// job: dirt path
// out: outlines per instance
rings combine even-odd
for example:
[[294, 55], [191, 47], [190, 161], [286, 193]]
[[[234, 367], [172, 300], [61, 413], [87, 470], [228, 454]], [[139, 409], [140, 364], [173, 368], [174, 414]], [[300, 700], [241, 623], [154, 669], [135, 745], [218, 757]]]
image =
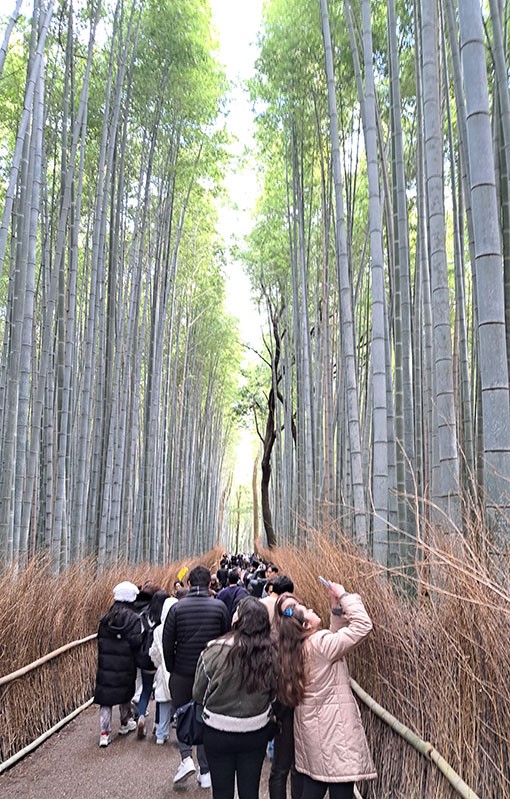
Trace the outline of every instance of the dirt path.
[[[114, 708], [113, 740], [107, 748], [98, 747], [98, 707], [92, 706], [36, 750], [0, 776], [0, 799], [180, 799], [211, 799], [212, 792], [198, 787], [195, 774], [182, 786], [174, 787], [172, 781], [180, 760], [173, 730], [169, 742], [162, 746], [157, 746], [153, 737], [138, 742], [133, 732], [126, 736], [118, 736], [118, 709]], [[267, 783], [270, 763], [266, 757], [260, 787], [260, 799], [268, 799]], [[151, 702], [148, 730], [152, 729], [152, 715], [154, 706]]]

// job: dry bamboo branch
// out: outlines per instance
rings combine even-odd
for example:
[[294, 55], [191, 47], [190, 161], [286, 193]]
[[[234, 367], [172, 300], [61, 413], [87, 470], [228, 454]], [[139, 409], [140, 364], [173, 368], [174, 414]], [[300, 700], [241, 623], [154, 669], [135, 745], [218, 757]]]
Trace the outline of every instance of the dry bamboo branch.
[[65, 645], [45, 655], [33, 662], [9, 674], [0, 677], [0, 685], [8, 683], [22, 676], [63, 653], [77, 646], [92, 640], [97, 637], [97, 632], [82, 639], [76, 640]]
[[427, 758], [433, 761], [441, 772], [460, 796], [464, 799], [481, 799], [462, 779], [433, 746], [430, 742], [426, 742], [413, 732], [405, 725], [400, 722], [363, 690], [355, 680], [351, 678], [351, 686], [353, 690], [371, 711], [422, 754]]

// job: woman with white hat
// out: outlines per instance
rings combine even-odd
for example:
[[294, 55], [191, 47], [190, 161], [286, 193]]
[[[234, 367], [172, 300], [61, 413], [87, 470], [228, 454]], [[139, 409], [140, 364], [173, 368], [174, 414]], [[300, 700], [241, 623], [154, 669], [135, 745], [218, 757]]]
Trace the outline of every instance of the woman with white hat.
[[112, 705], [119, 705], [120, 717], [120, 725], [119, 734], [126, 734], [136, 729], [136, 723], [133, 717], [131, 707], [131, 699], [135, 692], [135, 686], [137, 669], [136, 656], [142, 640], [140, 617], [131, 606], [139, 592], [137, 586], [128, 581], [123, 581], [113, 588], [114, 603], [100, 621], [97, 640], [98, 646], [98, 663], [94, 696], [94, 702], [100, 705], [100, 746], [107, 746], [111, 739]]

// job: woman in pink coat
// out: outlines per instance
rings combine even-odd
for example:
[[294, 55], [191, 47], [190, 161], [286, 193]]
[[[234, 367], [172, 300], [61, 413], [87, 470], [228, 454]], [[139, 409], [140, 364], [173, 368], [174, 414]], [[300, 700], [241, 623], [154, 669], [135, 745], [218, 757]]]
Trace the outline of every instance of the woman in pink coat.
[[345, 656], [370, 633], [372, 624], [359, 595], [347, 593], [342, 585], [330, 582], [331, 622], [329, 630], [322, 630], [320, 617], [311, 609], [307, 609], [292, 595], [282, 595], [276, 606], [276, 612], [280, 618], [278, 699], [284, 704], [294, 708], [295, 762], [296, 770], [304, 775], [302, 799], [322, 799], [329, 787], [330, 799], [352, 799], [355, 781], [375, 779], [376, 773], [368, 747], [357, 704], [351, 689]]

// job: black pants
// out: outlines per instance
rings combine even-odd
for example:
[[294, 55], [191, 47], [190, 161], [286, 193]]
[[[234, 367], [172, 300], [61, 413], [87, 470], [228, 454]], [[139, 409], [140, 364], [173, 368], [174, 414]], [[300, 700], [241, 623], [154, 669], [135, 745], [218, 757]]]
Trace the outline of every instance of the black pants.
[[292, 799], [301, 799], [302, 793], [302, 775], [296, 772], [294, 765], [294, 741], [293, 724], [294, 712], [292, 708], [278, 706], [277, 717], [281, 726], [280, 732], [275, 735], [273, 755], [269, 780], [269, 791], [270, 799], [286, 799], [287, 778], [290, 771], [291, 795]]
[[302, 799], [323, 799], [327, 789], [329, 788], [329, 793], [330, 799], [352, 799], [354, 791], [354, 782], [344, 783], [330, 783], [318, 781], [313, 779], [307, 775], [303, 775], [303, 790]]
[[211, 774], [213, 795], [213, 799], [234, 799], [235, 781], [237, 775], [237, 788], [239, 799], [258, 799], [260, 778], [268, 739], [267, 727], [257, 731], [241, 733], [225, 732], [217, 730], [205, 725], [204, 730], [204, 746]]

